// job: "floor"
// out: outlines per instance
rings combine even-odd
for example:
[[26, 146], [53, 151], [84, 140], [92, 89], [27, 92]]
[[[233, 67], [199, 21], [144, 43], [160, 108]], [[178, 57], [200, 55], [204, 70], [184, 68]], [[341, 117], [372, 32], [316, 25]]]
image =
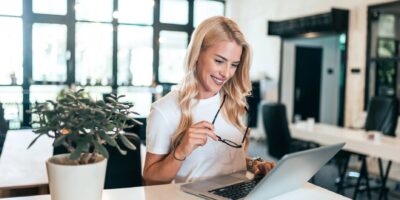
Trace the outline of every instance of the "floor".
[[[338, 172], [336, 166], [332, 164], [327, 164], [316, 174], [315, 179], [315, 184], [331, 191], [336, 192], [336, 188], [335, 181], [338, 176]], [[259, 140], [251, 139], [249, 148], [248, 152], [250, 156], [259, 156], [265, 160], [270, 160], [277, 161], [269, 156], [267, 152], [267, 147], [266, 143], [264, 139], [257, 139]], [[388, 186], [390, 189], [388, 196], [388, 200], [400, 200], [400, 183], [390, 180], [388, 182]], [[353, 198], [354, 188], [349, 188], [344, 191], [344, 196], [351, 198]], [[366, 192], [359, 192], [358, 195], [357, 200], [367, 200], [368, 198]], [[373, 191], [371, 194], [371, 200], [378, 199], [379, 194], [378, 191]], [[349, 181], [355, 181], [355, 178], [351, 179], [351, 177]]]

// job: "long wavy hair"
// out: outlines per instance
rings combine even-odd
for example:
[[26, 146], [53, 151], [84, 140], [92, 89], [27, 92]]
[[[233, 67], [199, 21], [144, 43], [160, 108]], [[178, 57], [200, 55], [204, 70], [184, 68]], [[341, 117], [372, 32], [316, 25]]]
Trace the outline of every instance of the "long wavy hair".
[[248, 43], [238, 25], [230, 19], [222, 16], [216, 16], [207, 19], [200, 24], [193, 33], [188, 48], [185, 61], [185, 76], [180, 85], [179, 94], [179, 102], [181, 109], [181, 117], [179, 125], [172, 140], [172, 148], [176, 148], [180, 143], [184, 135], [192, 124], [192, 106], [199, 101], [195, 98], [198, 94], [198, 81], [196, 73], [197, 62], [200, 52], [217, 43], [222, 41], [229, 42], [234, 41], [242, 47], [242, 52], [239, 66], [233, 76], [222, 86], [220, 93], [221, 98], [226, 97], [222, 111], [223, 117], [228, 120], [236, 127], [240, 130], [244, 130], [244, 126], [241, 120], [241, 118], [245, 112], [245, 108], [247, 105], [246, 96], [250, 95], [251, 89], [251, 83], [249, 78], [250, 58], [250, 49]]

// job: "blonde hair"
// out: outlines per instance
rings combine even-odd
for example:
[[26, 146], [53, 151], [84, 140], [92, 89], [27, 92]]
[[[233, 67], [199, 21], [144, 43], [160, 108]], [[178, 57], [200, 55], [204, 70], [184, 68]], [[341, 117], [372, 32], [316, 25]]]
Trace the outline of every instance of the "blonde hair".
[[181, 109], [181, 118], [177, 129], [174, 135], [172, 148], [176, 148], [180, 143], [184, 135], [193, 123], [191, 114], [193, 102], [191, 101], [196, 101], [195, 97], [199, 94], [197, 89], [198, 81], [196, 77], [196, 64], [201, 51], [219, 42], [224, 41], [230, 42], [233, 41], [242, 47], [242, 52], [239, 66], [232, 78], [225, 83], [221, 89], [221, 98], [226, 97], [225, 102], [222, 109], [223, 117], [228, 119], [233, 125], [241, 130], [244, 130], [244, 126], [241, 121], [241, 118], [245, 112], [245, 108], [247, 105], [246, 96], [250, 95], [251, 87], [251, 83], [249, 78], [250, 58], [250, 48], [245, 38], [238, 25], [230, 19], [222, 16], [216, 16], [207, 19], [200, 24], [193, 33], [187, 52], [185, 62], [185, 77], [180, 85], [179, 94], [179, 102]]

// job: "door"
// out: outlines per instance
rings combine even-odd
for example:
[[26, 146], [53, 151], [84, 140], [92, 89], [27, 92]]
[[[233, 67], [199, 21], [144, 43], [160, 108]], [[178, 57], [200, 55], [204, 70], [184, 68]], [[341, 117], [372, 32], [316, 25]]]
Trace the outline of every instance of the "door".
[[322, 69], [322, 48], [316, 47], [308, 47], [296, 46], [295, 55], [295, 74], [294, 107], [294, 116], [297, 121], [299, 119], [304, 120], [308, 118], [314, 118], [316, 122], [319, 122], [320, 104], [321, 71]]

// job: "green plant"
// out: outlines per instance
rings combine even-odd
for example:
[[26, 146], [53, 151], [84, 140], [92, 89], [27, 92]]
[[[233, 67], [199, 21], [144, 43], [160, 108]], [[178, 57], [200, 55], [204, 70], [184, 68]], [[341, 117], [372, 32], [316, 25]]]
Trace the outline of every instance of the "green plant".
[[[83, 164], [95, 162], [97, 156], [100, 154], [107, 158], [109, 157], [108, 152], [104, 145], [108, 144], [118, 149], [120, 153], [125, 155], [126, 151], [120, 148], [116, 140], [118, 137], [126, 147], [135, 151], [136, 147], [123, 135], [123, 129], [128, 128], [141, 123], [134, 119], [134, 116], [139, 114], [131, 110], [134, 104], [130, 103], [120, 102], [119, 99], [124, 95], [118, 96], [112, 95], [106, 98], [106, 102], [101, 100], [95, 101], [81, 94], [84, 92], [82, 88], [80, 91], [66, 93], [64, 98], [60, 98], [56, 102], [48, 100], [44, 103], [36, 103], [30, 111], [33, 115], [37, 115], [38, 119], [31, 124], [39, 124], [38, 128], [34, 129], [34, 133], [39, 134], [31, 143], [28, 148], [32, 146], [41, 136], [46, 135], [55, 139], [53, 145], [55, 147], [62, 145], [70, 152], [69, 160], [75, 160], [77, 164]], [[134, 125], [128, 125], [127, 121], [133, 121]]]

